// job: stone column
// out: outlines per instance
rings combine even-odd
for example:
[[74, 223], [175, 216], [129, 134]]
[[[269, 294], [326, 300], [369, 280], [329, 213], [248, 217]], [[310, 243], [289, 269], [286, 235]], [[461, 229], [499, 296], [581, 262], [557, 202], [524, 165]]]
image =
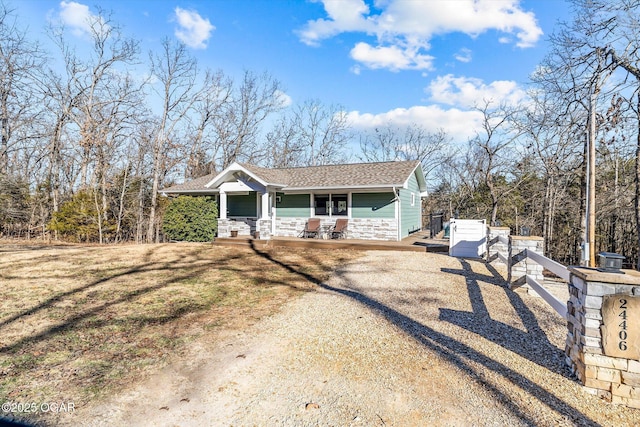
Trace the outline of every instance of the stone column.
[[632, 270], [623, 270], [623, 273], [607, 273], [588, 268], [570, 267], [571, 281], [569, 285], [570, 299], [567, 305], [568, 332], [565, 351], [567, 363], [588, 392], [615, 403], [640, 409], [640, 273]]
[[509, 254], [508, 258], [509, 262], [509, 274], [508, 281], [511, 289], [523, 286], [531, 293], [534, 293], [526, 283], [525, 275], [529, 275], [541, 284], [544, 279], [543, 273], [543, 266], [524, 256], [524, 250], [544, 255], [544, 240], [542, 237], [530, 236], [510, 236]]
[[225, 218], [222, 218], [218, 219], [218, 237], [223, 238], [230, 237], [231, 225], [231, 221]]
[[491, 263], [494, 262], [502, 262], [498, 256], [500, 253], [504, 258], [508, 258], [509, 250], [508, 244], [503, 243], [498, 240], [499, 237], [504, 237], [508, 239], [510, 235], [510, 227], [493, 227], [489, 226], [487, 229], [487, 261]]

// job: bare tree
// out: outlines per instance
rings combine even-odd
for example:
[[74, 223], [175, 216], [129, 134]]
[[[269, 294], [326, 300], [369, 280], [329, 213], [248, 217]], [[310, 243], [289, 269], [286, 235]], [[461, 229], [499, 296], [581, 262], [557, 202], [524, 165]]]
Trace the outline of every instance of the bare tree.
[[231, 94], [221, 106], [220, 113], [214, 116], [213, 127], [217, 145], [219, 149], [219, 156], [214, 160], [218, 170], [224, 169], [235, 161], [241, 161], [257, 163], [266, 155], [259, 139], [262, 125], [268, 116], [282, 108], [283, 104], [282, 91], [280, 82], [266, 73], [258, 75], [246, 70], [238, 87], [233, 89]]
[[487, 188], [491, 199], [491, 224], [496, 225], [498, 209], [499, 204], [517, 188], [525, 177], [513, 174], [511, 166], [517, 163], [516, 158], [517, 149], [516, 144], [522, 133], [514, 124], [519, 114], [518, 110], [505, 105], [501, 105], [493, 109], [489, 100], [482, 105], [475, 108], [483, 115], [482, 124], [482, 130], [477, 132], [476, 136], [469, 141], [469, 152], [472, 156], [469, 160], [469, 166], [482, 176], [482, 181]]
[[0, 3], [0, 174], [9, 174], [9, 150], [15, 138], [13, 132], [23, 126], [29, 126], [34, 116], [38, 113], [35, 106], [39, 104], [32, 101], [35, 97], [31, 78], [42, 71], [44, 56], [39, 46], [26, 38], [26, 31], [18, 27], [13, 11], [8, 9], [4, 4]]
[[[637, 98], [634, 109], [638, 123], [636, 132], [637, 140], [635, 154], [635, 196], [634, 201], [636, 229], [636, 238], [639, 254], [640, 252], [640, 47], [637, 40], [640, 35], [640, 4], [636, 1], [621, 0], [617, 2], [595, 2], [600, 13], [593, 19], [597, 22], [598, 35], [602, 37], [597, 49], [606, 57], [611, 65], [617, 69], [621, 69], [635, 80], [635, 94]], [[640, 270], [640, 255], [636, 261], [636, 269]]]
[[450, 139], [443, 129], [433, 132], [429, 132], [423, 127], [415, 123], [403, 128], [389, 124], [383, 127], [375, 128], [373, 134], [366, 134], [360, 137], [361, 158], [367, 161], [416, 160], [421, 162], [422, 168], [425, 176], [429, 176], [439, 167], [444, 164], [452, 153], [452, 150], [446, 150], [450, 145]]
[[230, 78], [226, 77], [222, 71], [213, 72], [207, 69], [202, 85], [202, 89], [198, 91], [198, 95], [194, 107], [194, 114], [190, 124], [191, 142], [188, 146], [187, 161], [185, 172], [185, 178], [195, 178], [215, 172], [220, 165], [216, 164], [216, 160], [220, 157], [222, 150], [221, 139], [215, 135], [215, 123], [220, 120], [226, 103], [230, 102], [232, 96], [233, 82]]
[[596, 141], [598, 132], [597, 117], [601, 108], [604, 88], [614, 69], [606, 60], [605, 50], [601, 47], [602, 32], [610, 16], [603, 20], [598, 19], [604, 10], [604, 2], [587, 0], [573, 0], [575, 15], [571, 21], [561, 23], [560, 29], [551, 36], [552, 49], [535, 77], [535, 81], [548, 91], [566, 102], [566, 113], [581, 111], [583, 116], [585, 137], [579, 139], [585, 143], [583, 167], [584, 191], [582, 197], [584, 201], [581, 211], [584, 234], [583, 243], [583, 264], [593, 265], [595, 256], [595, 187]]
[[270, 157], [269, 164], [276, 167], [291, 166], [308, 166], [332, 164], [343, 160], [346, 156], [346, 145], [351, 136], [351, 132], [344, 110], [338, 106], [325, 106], [318, 100], [309, 100], [295, 108], [290, 112], [281, 116], [267, 136], [267, 141], [270, 151]]
[[168, 170], [168, 159], [171, 151], [175, 150], [176, 146], [172, 145], [177, 135], [178, 128], [190, 111], [197, 97], [194, 91], [196, 85], [197, 69], [196, 61], [188, 53], [185, 46], [166, 39], [162, 42], [162, 52], [158, 55], [150, 55], [153, 76], [158, 80], [154, 86], [157, 95], [161, 101], [162, 109], [153, 137], [152, 150], [153, 158], [151, 172], [151, 196], [147, 235], [147, 242], [158, 241], [158, 226], [156, 218], [158, 190]]
[[579, 179], [583, 159], [581, 149], [574, 141], [576, 133], [581, 134], [582, 117], [571, 114], [565, 111], [563, 102], [548, 92], [542, 91], [531, 91], [533, 105], [524, 113], [522, 121], [517, 124], [523, 133], [523, 140], [527, 145], [527, 151], [532, 153], [538, 175], [544, 184], [542, 199], [541, 220], [542, 236], [545, 242], [545, 248], [551, 257], [558, 259], [555, 230], [556, 220], [559, 211], [574, 210], [569, 208], [573, 198], [569, 192], [573, 182]]

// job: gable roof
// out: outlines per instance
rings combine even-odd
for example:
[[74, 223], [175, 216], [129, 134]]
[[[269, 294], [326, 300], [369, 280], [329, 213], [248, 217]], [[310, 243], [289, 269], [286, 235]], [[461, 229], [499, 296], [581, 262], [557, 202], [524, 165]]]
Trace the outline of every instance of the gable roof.
[[421, 191], [427, 190], [419, 161], [393, 161], [391, 162], [361, 163], [285, 168], [265, 168], [253, 165], [241, 163], [234, 163], [218, 175], [208, 175], [189, 182], [162, 190], [167, 193], [208, 193], [215, 192], [218, 186], [231, 175], [238, 172], [243, 172], [259, 181], [264, 185], [270, 185], [289, 190], [311, 190], [353, 188], [402, 187], [419, 167], [421, 172], [417, 174]]

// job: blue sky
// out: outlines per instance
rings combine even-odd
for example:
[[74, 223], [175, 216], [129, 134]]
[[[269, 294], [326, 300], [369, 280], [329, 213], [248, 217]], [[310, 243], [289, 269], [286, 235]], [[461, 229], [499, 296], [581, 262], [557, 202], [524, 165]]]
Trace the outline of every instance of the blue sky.
[[89, 14], [98, 14], [97, 2], [102, 10], [112, 12], [111, 19], [122, 26], [125, 34], [140, 40], [144, 59], [147, 51], [158, 50], [163, 37], [177, 38], [187, 45], [202, 68], [222, 69], [226, 74], [239, 77], [244, 70], [266, 71], [281, 82], [293, 106], [314, 98], [326, 105], [339, 105], [347, 111], [354, 127], [365, 130], [377, 125], [418, 123], [430, 130], [445, 129], [454, 140], [465, 140], [472, 134], [480, 116], [471, 107], [486, 98], [498, 102], [520, 103], [524, 99], [528, 76], [541, 61], [548, 49], [547, 39], [558, 20], [569, 20], [569, 5], [562, 0], [374, 0], [235, 0], [148, 0], [83, 2], [38, 0], [7, 1], [7, 5], [15, 10], [21, 24], [29, 29], [30, 36], [45, 41], [44, 29], [49, 21], [64, 22], [79, 50], [88, 42], [82, 26]]

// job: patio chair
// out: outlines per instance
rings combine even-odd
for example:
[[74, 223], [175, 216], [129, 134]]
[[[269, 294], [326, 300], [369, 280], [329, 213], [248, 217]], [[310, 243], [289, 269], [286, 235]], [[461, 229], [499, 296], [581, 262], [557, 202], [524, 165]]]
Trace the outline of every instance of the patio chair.
[[330, 234], [331, 238], [344, 238], [346, 235], [346, 231], [348, 223], [348, 219], [342, 218], [341, 219], [337, 219], [335, 224], [331, 230], [330, 229]]
[[319, 218], [310, 218], [307, 222], [307, 223], [304, 230], [303, 231], [303, 236], [304, 238], [313, 237], [319, 237], [320, 227], [321, 223]]

